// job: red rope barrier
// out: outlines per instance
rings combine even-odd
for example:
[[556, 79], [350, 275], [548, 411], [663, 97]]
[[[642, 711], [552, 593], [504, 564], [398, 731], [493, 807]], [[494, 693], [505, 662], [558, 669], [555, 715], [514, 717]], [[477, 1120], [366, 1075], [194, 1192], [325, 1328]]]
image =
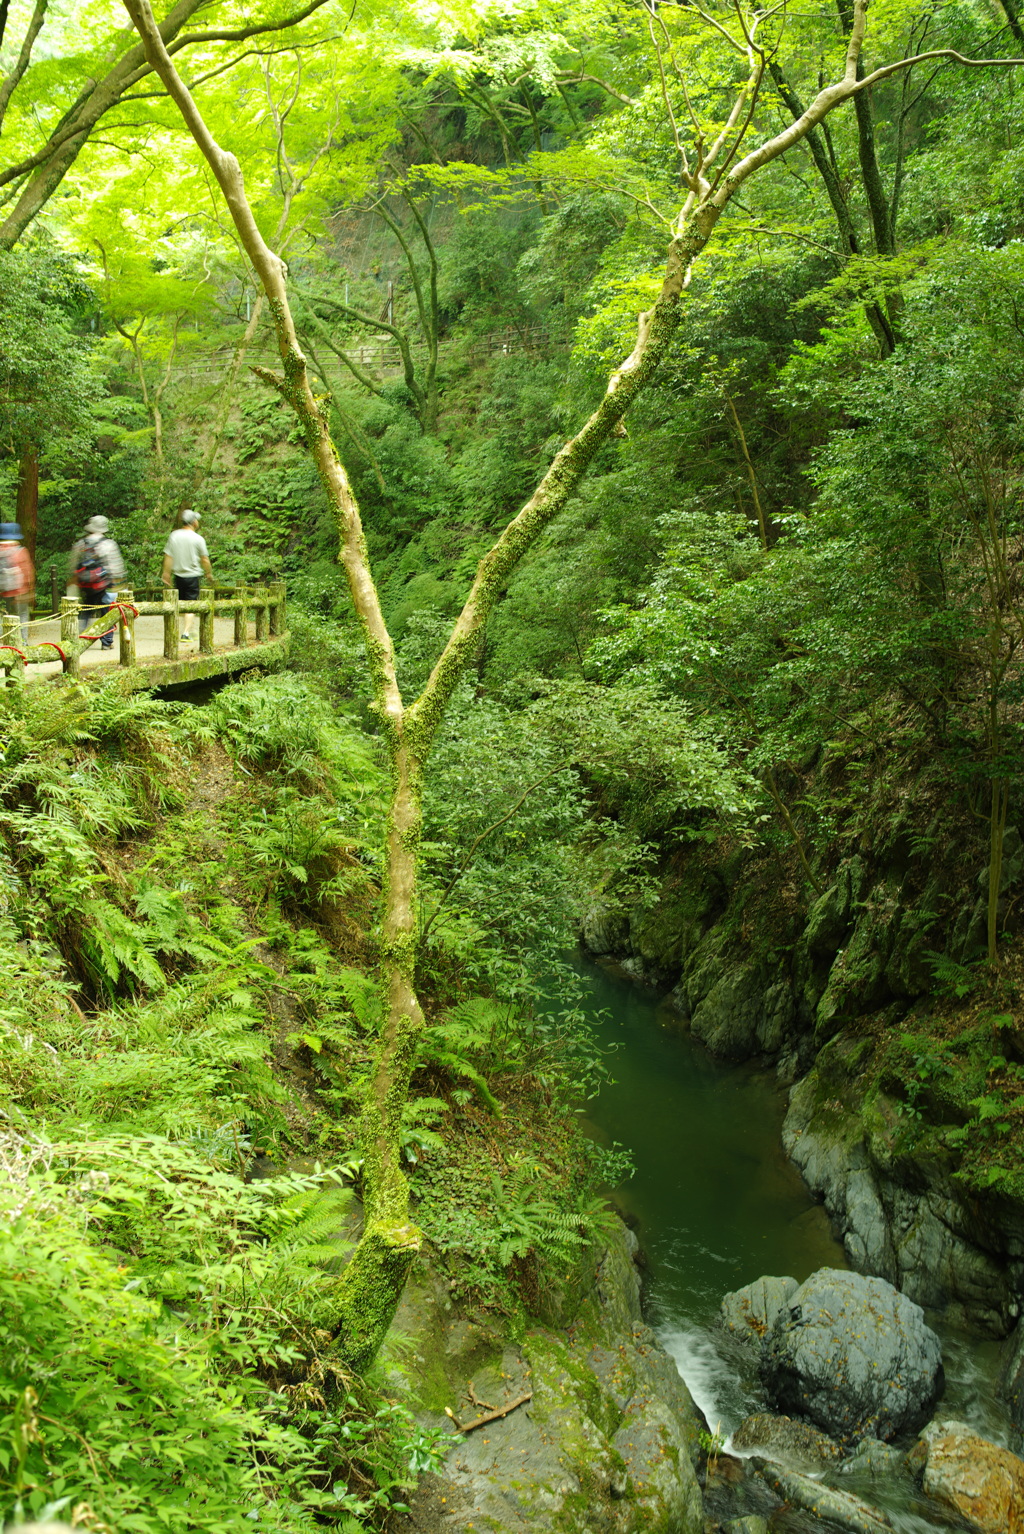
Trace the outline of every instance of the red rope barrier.
[[[106, 608], [106, 612], [117, 611], [120, 615], [119, 623], [127, 623], [126, 611], [131, 613], [132, 618], [139, 618], [139, 609], [132, 604], [122, 603], [112, 603]], [[99, 634], [92, 635], [88, 637], [87, 643], [91, 643], [98, 639], [102, 639], [117, 632], [118, 623], [115, 626]]]
[[16, 646], [5, 644], [0, 644], [0, 649], [5, 649], [10, 650], [19, 655], [23, 662], [27, 662], [27, 657], [25, 653]]
[[62, 662], [66, 663], [67, 657], [62, 648], [54, 642], [50, 641], [40, 641], [37, 647], [51, 647], [56, 650]]

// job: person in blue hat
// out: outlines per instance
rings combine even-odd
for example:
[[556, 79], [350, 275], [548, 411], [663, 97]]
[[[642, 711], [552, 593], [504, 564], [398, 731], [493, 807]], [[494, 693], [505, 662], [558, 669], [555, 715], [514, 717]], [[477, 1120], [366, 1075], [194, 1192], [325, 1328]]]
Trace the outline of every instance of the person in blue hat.
[[31, 558], [23, 545], [21, 529], [19, 523], [0, 523], [0, 600], [6, 613], [16, 615], [20, 620], [23, 643], [27, 645], [29, 634], [29, 615], [35, 592], [35, 572]]

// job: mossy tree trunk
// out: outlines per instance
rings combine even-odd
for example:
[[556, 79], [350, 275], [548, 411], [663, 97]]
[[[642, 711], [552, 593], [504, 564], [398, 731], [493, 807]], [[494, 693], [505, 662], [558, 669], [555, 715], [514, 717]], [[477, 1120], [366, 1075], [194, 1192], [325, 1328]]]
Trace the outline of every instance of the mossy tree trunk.
[[335, 1320], [338, 1352], [348, 1366], [360, 1371], [372, 1360], [393, 1318], [420, 1236], [410, 1216], [409, 1191], [400, 1156], [400, 1125], [424, 1020], [416, 989], [418, 873], [424, 771], [435, 737], [458, 680], [476, 653], [481, 630], [516, 566], [569, 499], [595, 456], [665, 357], [679, 323], [692, 264], [707, 244], [726, 206], [748, 178], [800, 140], [829, 113], [863, 88], [913, 62], [905, 59], [857, 79], [867, 0], [857, 0], [842, 79], [820, 91], [799, 119], [740, 158], [738, 152], [750, 128], [767, 56], [755, 43], [756, 17], [743, 16], [731, 42], [747, 60], [747, 74], [724, 129], [708, 150], [698, 128], [695, 149], [688, 152], [676, 133], [681, 178], [689, 193], [673, 227], [661, 291], [653, 307], [639, 318], [636, 347], [609, 378], [603, 398], [581, 429], [564, 444], [533, 494], [481, 561], [467, 600], [421, 695], [407, 704], [398, 689], [393, 648], [372, 576], [359, 511], [329, 432], [326, 416], [312, 393], [288, 300], [285, 265], [265, 243], [256, 226], [237, 159], [214, 141], [161, 41], [148, 0], [124, 0], [154, 70], [159, 74], [219, 183], [246, 252], [263, 285], [278, 337], [282, 374], [256, 369], [294, 408], [337, 522], [342, 564], [365, 641], [371, 684], [389, 761], [391, 796], [386, 838], [380, 966], [382, 1021], [375, 1065], [364, 1111], [365, 1225], [352, 1260], [337, 1282]]
[[34, 566], [36, 557], [36, 547], [38, 531], [39, 469], [38, 449], [32, 442], [25, 444], [20, 455], [16, 499], [15, 519], [21, 527], [24, 545]]

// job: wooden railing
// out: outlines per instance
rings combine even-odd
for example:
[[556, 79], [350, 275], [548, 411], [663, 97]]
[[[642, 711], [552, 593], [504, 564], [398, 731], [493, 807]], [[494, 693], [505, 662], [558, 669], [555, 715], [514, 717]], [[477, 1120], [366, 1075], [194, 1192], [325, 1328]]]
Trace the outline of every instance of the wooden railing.
[[[99, 639], [116, 630], [119, 636], [118, 665], [131, 668], [137, 664], [135, 627], [137, 618], [159, 616], [163, 619], [163, 660], [172, 664], [180, 659], [180, 626], [183, 615], [199, 616], [198, 652], [201, 656], [215, 653], [215, 618], [231, 616], [234, 621], [232, 651], [271, 643], [286, 633], [286, 592], [283, 582], [266, 586], [202, 587], [197, 601], [181, 601], [177, 591], [164, 588], [118, 588], [115, 603], [78, 633], [79, 612], [84, 605], [75, 598], [65, 597], [59, 603], [60, 640], [23, 644], [19, 618], [4, 613], [0, 635], [0, 684], [24, 681], [25, 666], [60, 659], [64, 676], [80, 677], [82, 655]], [[249, 640], [249, 619], [255, 622], [255, 639]]]

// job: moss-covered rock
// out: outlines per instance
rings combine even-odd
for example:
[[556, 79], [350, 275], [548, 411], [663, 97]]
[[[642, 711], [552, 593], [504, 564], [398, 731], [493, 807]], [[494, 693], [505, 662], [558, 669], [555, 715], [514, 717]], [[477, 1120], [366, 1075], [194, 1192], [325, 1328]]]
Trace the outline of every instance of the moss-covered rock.
[[957, 1177], [959, 1162], [946, 1146], [940, 1129], [917, 1122], [881, 1089], [876, 1073], [864, 1068], [872, 1054], [870, 1041], [846, 1031], [823, 1049], [814, 1068], [792, 1091], [782, 1138], [788, 1152], [843, 1233], [847, 1254], [856, 1269], [884, 1277], [921, 1305], [950, 1312], [996, 1336], [1005, 1335], [1019, 1315], [1019, 1296], [1024, 1278], [1024, 1208], [1004, 1196], [981, 1198]]
[[575, 1312], [558, 1326], [532, 1327], [517, 1342], [460, 1315], [426, 1265], [419, 1270], [400, 1311], [384, 1359], [392, 1385], [429, 1421], [443, 1426], [446, 1406], [463, 1425], [525, 1398], [505, 1416], [469, 1431], [452, 1447], [440, 1474], [425, 1478], [412, 1502], [411, 1527], [421, 1534], [463, 1534], [467, 1529], [519, 1534], [701, 1534], [704, 1515], [694, 1467], [698, 1452], [698, 1413], [674, 1365], [640, 1317], [639, 1283], [631, 1254], [634, 1243], [623, 1227], [610, 1241]]

